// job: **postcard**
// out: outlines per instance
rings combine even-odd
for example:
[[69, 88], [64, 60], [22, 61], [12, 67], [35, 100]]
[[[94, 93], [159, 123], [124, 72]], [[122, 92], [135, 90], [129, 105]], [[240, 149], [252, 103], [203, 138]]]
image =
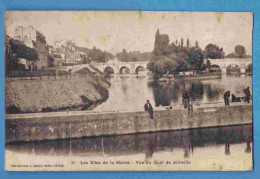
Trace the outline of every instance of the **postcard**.
[[252, 131], [253, 125], [252, 102], [252, 48], [253, 12], [188, 12], [166, 11], [6, 11], [5, 16], [5, 169], [9, 171], [244, 171], [253, 170], [253, 146]]

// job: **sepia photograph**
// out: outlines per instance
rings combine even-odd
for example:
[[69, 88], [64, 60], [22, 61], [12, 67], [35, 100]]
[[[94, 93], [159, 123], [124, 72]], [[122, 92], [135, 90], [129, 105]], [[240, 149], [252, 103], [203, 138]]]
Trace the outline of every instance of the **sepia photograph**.
[[4, 39], [5, 86], [5, 169], [9, 171], [249, 171], [254, 169], [253, 160], [253, 141], [252, 54], [253, 12], [137, 11], [113, 11], [5, 11]]

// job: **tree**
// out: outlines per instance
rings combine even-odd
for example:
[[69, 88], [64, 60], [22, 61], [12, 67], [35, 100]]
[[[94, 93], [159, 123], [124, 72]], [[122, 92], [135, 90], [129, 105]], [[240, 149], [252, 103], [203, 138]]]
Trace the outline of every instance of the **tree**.
[[181, 47], [183, 47], [184, 43], [184, 41], [182, 37], [181, 39]]
[[187, 37], [187, 42], [186, 46], [189, 47], [190, 45], [189, 39]]
[[224, 58], [225, 55], [223, 51], [223, 48], [219, 48], [217, 45], [209, 44], [205, 47], [204, 54], [206, 58], [216, 59], [223, 58]]
[[147, 69], [153, 72], [154, 76], [154, 79], [158, 79], [164, 75], [164, 74], [168, 73], [172, 73], [176, 68], [178, 64], [173, 60], [168, 57], [162, 57], [164, 56], [157, 57], [155, 56], [147, 65]]
[[38, 58], [38, 54], [33, 48], [27, 47], [24, 43], [23, 45], [20, 41], [12, 39], [10, 41], [10, 45], [12, 50], [17, 56], [17, 58], [23, 58], [29, 61], [36, 61]]
[[236, 45], [235, 48], [235, 55], [239, 58], [244, 58], [246, 55], [246, 51], [244, 46], [240, 45]]
[[203, 66], [203, 58], [204, 58], [202, 50], [199, 48], [193, 47], [189, 50], [188, 55], [189, 59], [188, 60], [189, 69], [194, 70], [202, 70]]
[[226, 58], [237, 58], [237, 56], [233, 53], [229, 53], [231, 54], [226, 55]]
[[100, 63], [104, 63], [105, 61], [105, 53], [101, 51], [103, 50], [97, 49], [96, 47], [92, 47], [94, 48], [90, 51], [89, 57], [92, 61]]
[[155, 35], [155, 38], [154, 51], [153, 50], [154, 55], [158, 56], [163, 55], [167, 55], [167, 50], [166, 52], [167, 47], [169, 44], [169, 36], [166, 34], [160, 34], [159, 30], [158, 29]]
[[7, 40], [6, 38], [6, 44], [8, 44], [9, 45], [8, 50], [6, 48], [5, 53], [5, 63], [6, 73], [10, 72], [8, 71], [21, 70], [25, 70], [25, 66], [23, 64], [19, 63], [19, 60], [23, 58], [29, 61], [36, 61], [38, 58], [38, 54], [35, 49], [28, 47], [24, 44], [17, 40], [11, 39]]
[[207, 59], [205, 66], [205, 70], [206, 69], [208, 73], [211, 66], [211, 62], [208, 60]]
[[195, 41], [195, 47], [199, 47], [199, 45], [198, 41]]
[[134, 62], [138, 61], [138, 58], [135, 56], [134, 55], [131, 59], [132, 62]]
[[211, 64], [209, 60], [207, 60], [205, 66], [206, 68], [210, 68]]

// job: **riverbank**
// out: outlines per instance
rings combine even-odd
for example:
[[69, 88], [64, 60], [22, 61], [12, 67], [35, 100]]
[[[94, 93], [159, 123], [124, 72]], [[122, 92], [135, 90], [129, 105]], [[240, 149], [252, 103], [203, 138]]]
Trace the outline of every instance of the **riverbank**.
[[194, 111], [192, 116], [188, 116], [187, 109], [180, 108], [166, 109], [155, 109], [154, 116], [154, 120], [150, 119], [148, 112], [142, 111], [103, 112], [102, 113], [86, 112], [72, 112], [66, 113], [62, 112], [58, 113], [19, 114], [15, 115], [5, 115], [6, 142], [51, 140], [95, 136], [126, 134], [171, 130], [176, 130], [194, 128], [211, 127], [246, 124], [252, 124], [252, 104], [234, 103], [229, 106], [220, 105], [214, 106], [194, 106]]
[[76, 75], [79, 77], [73, 78], [56, 79], [16, 80], [6, 80], [5, 89], [5, 105], [6, 113], [23, 113], [46, 112], [71, 110], [75, 109], [79, 110], [83, 109], [83, 110], [87, 109], [92, 105], [105, 101], [108, 97], [108, 90], [107, 90], [110, 85], [105, 79], [88, 73], [84, 75]]

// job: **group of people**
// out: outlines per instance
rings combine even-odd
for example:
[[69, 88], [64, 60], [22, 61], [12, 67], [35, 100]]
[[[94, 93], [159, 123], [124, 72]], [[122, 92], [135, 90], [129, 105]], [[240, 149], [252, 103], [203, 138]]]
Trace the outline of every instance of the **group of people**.
[[[248, 87], [243, 90], [243, 91], [245, 95], [245, 102], [248, 103], [250, 102], [250, 98], [251, 94], [249, 88], [250, 87]], [[224, 99], [225, 105], [229, 105], [229, 103], [230, 91], [226, 91], [224, 94]], [[237, 97], [233, 94], [232, 95], [231, 101], [234, 102], [241, 102], [241, 99], [243, 98]]]
[[[185, 91], [184, 90], [182, 96], [182, 100], [183, 102], [184, 108], [188, 108], [188, 116], [192, 115], [193, 113], [193, 106], [191, 100], [191, 96], [189, 92]], [[144, 106], [144, 110], [148, 112], [150, 116], [150, 117], [153, 121], [154, 117], [153, 115], [154, 111], [153, 108], [148, 99]], [[245, 95], [245, 102], [248, 103], [250, 102], [250, 98], [251, 94], [248, 86], [247, 88], [243, 90], [243, 91]], [[226, 91], [224, 94], [224, 99], [225, 105], [229, 105], [230, 91]], [[241, 102], [241, 99], [243, 98], [237, 97], [233, 94], [232, 95], [232, 102]]]

